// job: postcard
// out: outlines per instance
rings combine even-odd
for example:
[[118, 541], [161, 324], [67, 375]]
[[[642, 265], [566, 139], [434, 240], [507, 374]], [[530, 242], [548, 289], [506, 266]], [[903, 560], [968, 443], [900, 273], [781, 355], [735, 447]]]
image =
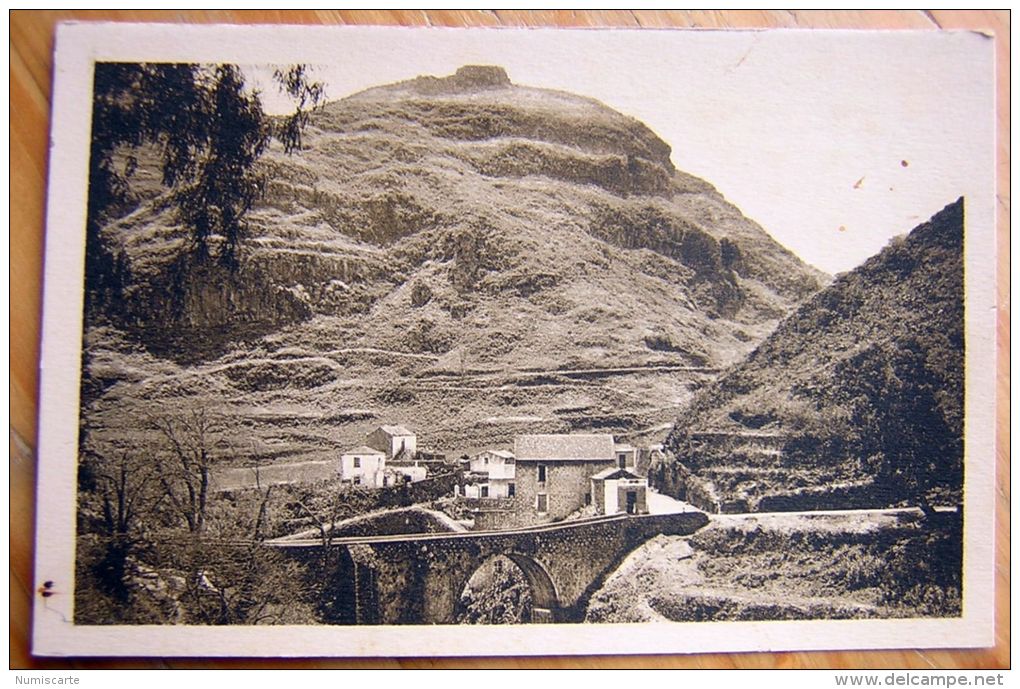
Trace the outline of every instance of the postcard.
[[994, 346], [994, 39], [972, 32], [417, 29], [366, 27], [77, 24], [57, 30], [47, 221], [33, 653], [41, 655], [314, 657], [693, 653], [714, 651], [976, 647], [993, 645]]

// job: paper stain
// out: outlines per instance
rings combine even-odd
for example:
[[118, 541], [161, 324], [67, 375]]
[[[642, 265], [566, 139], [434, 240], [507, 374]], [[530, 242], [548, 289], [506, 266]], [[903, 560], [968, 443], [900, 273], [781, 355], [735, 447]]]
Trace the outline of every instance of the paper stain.
[[908, 161], [904, 159], [905, 160], [901, 160], [900, 165], [905, 168], [909, 166], [909, 162]]
[[839, 232], [846, 232], [847, 228], [843, 225], [840, 225], [838, 229]]
[[863, 175], [853, 186], [854, 189], [860, 189], [862, 185], [865, 178]]

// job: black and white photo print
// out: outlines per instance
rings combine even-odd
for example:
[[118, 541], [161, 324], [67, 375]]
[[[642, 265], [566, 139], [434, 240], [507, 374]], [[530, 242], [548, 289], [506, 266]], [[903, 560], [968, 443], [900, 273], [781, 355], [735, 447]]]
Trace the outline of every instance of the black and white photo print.
[[38, 573], [69, 593], [35, 610], [36, 653], [89, 655], [528, 655], [988, 645], [992, 635], [994, 132], [991, 39], [975, 33], [481, 30], [77, 24], [58, 31], [44, 323]]

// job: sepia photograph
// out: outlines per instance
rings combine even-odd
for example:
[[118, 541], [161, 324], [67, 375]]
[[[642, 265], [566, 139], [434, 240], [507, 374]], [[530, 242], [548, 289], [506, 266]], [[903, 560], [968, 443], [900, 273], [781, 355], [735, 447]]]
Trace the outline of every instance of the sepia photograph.
[[36, 574], [61, 595], [35, 601], [35, 650], [43, 655], [516, 655], [979, 646], [993, 644], [995, 132], [992, 39], [974, 32], [606, 31], [273, 27], [71, 24], [58, 29], [46, 264]]

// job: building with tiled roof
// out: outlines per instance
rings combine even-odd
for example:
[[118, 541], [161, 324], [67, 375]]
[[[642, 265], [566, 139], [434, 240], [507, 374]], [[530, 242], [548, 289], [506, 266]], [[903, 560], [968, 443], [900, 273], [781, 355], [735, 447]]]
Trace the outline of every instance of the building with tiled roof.
[[516, 459], [515, 498], [516, 521], [521, 524], [540, 523], [560, 520], [592, 502], [591, 477], [606, 469], [618, 467], [613, 436], [608, 434], [547, 434], [518, 436], [513, 446]]
[[366, 444], [375, 449], [384, 452], [389, 461], [399, 456], [405, 461], [412, 460], [417, 453], [416, 435], [411, 431], [400, 425], [382, 425], [366, 436]]
[[386, 460], [385, 453], [377, 449], [363, 445], [345, 451], [341, 456], [338, 466], [338, 472], [342, 480], [351, 482], [352, 485], [372, 488], [376, 488], [384, 486], [384, 474], [386, 466]]
[[467, 465], [466, 482], [463, 488], [465, 497], [484, 499], [514, 498], [515, 494], [515, 485], [516, 464], [514, 454], [508, 450], [488, 449], [480, 452], [470, 458]]
[[524, 435], [516, 437], [514, 445], [514, 454], [518, 461], [612, 461], [614, 457], [614, 443], [613, 436], [608, 434], [544, 434], [542, 435]]

